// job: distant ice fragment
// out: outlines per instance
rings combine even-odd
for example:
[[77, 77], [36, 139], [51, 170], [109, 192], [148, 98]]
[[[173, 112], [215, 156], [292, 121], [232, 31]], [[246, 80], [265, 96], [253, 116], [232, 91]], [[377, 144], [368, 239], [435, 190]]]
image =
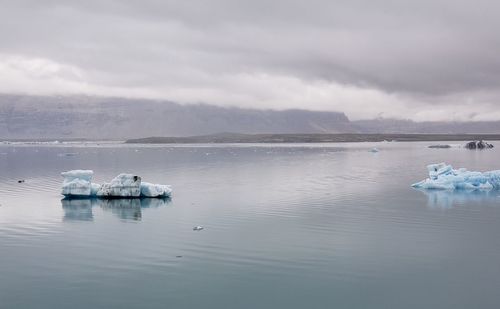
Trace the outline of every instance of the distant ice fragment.
[[193, 231], [200, 231], [204, 229], [202, 226], [195, 226], [194, 228], [193, 226]]
[[374, 147], [375, 148], [370, 149], [370, 152], [374, 153], [378, 153], [379, 151], [379, 149]]
[[450, 165], [444, 163], [428, 164], [427, 169], [430, 177], [412, 185], [413, 187], [423, 189], [459, 190], [483, 190], [500, 189], [500, 170], [486, 172], [468, 171], [465, 168], [455, 169]]
[[468, 142], [465, 146], [465, 148], [470, 149], [487, 149], [495, 147], [491, 144], [487, 142], [485, 142], [481, 140], [482, 141], [474, 141]]

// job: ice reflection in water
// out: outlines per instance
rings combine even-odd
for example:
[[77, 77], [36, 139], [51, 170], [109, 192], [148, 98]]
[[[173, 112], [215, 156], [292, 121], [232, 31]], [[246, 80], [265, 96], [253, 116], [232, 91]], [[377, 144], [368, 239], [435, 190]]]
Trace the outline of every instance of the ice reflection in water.
[[93, 221], [92, 205], [92, 201], [89, 199], [63, 199], [61, 201], [62, 207], [64, 211], [64, 215], [63, 220], [66, 221], [70, 221], [74, 220], [81, 221]]
[[61, 202], [64, 213], [63, 221], [70, 221], [74, 220], [81, 221], [92, 221], [94, 220], [92, 209], [94, 207], [100, 207], [102, 210], [111, 212], [123, 220], [132, 220], [137, 221], [141, 220], [142, 216], [141, 208], [154, 208], [166, 206], [170, 202], [170, 198], [141, 198], [129, 199], [125, 198], [121, 199], [99, 199], [95, 198], [89, 199], [73, 199], [63, 198]]
[[474, 203], [479, 204], [494, 203], [500, 196], [500, 190], [486, 190], [488, 191], [480, 190], [435, 190], [415, 189], [427, 195], [428, 201], [427, 206], [432, 209], [450, 209], [456, 206], [460, 205], [464, 205], [470, 203]]
[[[412, 189], [411, 184], [428, 176], [423, 168], [430, 163], [443, 161], [472, 170], [491, 170], [499, 168], [500, 147], [479, 153], [457, 148], [435, 150], [427, 148], [428, 143], [361, 143], [340, 145], [186, 146], [143, 146], [135, 153], [136, 145], [65, 147], [0, 147], [7, 155], [0, 157], [0, 308], [97, 308], [289, 308], [397, 308], [414, 309], [499, 308], [500, 206], [493, 192], [428, 192], [430, 196]], [[159, 183], [170, 183], [176, 188], [172, 202], [158, 200], [112, 201], [60, 201], [61, 171], [86, 167], [99, 172], [96, 182], [107, 181], [122, 172], [135, 173]], [[79, 152], [77, 156], [59, 157], [60, 152]], [[368, 152], [373, 146], [381, 150], [376, 156]], [[192, 231], [198, 224], [206, 228], [203, 232]], [[444, 210], [428, 207], [455, 206]], [[157, 204], [169, 206], [147, 210]]]

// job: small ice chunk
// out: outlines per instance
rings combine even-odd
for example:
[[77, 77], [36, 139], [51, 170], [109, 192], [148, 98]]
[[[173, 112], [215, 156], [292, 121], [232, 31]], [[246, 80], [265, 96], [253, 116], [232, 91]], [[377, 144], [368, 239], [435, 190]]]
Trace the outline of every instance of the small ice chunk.
[[374, 147], [375, 148], [370, 149], [370, 152], [375, 153], [379, 152], [379, 149]]
[[141, 192], [141, 177], [131, 174], [126, 174], [122, 173], [114, 178], [111, 182], [102, 184], [96, 193], [96, 196], [101, 197], [139, 197]]
[[193, 226], [193, 231], [199, 231], [205, 229], [201, 226], [195, 226], [194, 228]]
[[489, 149], [494, 147], [494, 145], [488, 143], [481, 140], [482, 141], [474, 141], [468, 142], [465, 146], [465, 148], [470, 149]]
[[142, 182], [141, 185], [141, 196], [148, 197], [169, 197], [171, 194], [172, 190], [170, 186], [168, 185], [154, 184], [146, 182]]

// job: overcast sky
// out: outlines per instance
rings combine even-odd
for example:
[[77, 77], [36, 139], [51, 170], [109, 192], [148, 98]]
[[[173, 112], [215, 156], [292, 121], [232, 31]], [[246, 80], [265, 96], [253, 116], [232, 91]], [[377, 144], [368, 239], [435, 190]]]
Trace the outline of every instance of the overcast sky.
[[351, 119], [391, 117], [419, 120], [500, 120], [500, 1], [378, 0], [309, 0], [305, 1], [281, 0], [138, 0], [134, 1], [90, 0], [61, 1], [53, 0], [0, 0], [0, 92], [38, 94], [82, 94], [165, 99], [182, 103], [207, 103], [228, 106], [281, 109], [291, 108], [342, 111]]

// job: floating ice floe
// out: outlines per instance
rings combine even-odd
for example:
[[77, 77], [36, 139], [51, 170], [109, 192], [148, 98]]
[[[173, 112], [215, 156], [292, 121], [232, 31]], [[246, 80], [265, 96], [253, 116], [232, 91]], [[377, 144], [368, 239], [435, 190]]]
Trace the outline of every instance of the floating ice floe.
[[500, 189], [500, 170], [486, 172], [468, 171], [465, 168], [455, 169], [450, 165], [443, 163], [436, 164], [431, 164], [427, 166], [429, 174], [429, 178], [412, 185], [412, 187], [423, 189], [459, 190], [485, 190]]
[[73, 170], [61, 173], [64, 178], [62, 188], [62, 194], [67, 197], [89, 197], [112, 198], [128, 198], [151, 197], [169, 197], [172, 192], [171, 186], [166, 185], [153, 184], [145, 182], [141, 182], [141, 177], [130, 174], [120, 174], [108, 183], [100, 184], [92, 183], [93, 170]]
[[373, 148], [369, 150], [370, 152], [374, 153], [378, 153], [379, 151], [379, 149], [377, 148]]

